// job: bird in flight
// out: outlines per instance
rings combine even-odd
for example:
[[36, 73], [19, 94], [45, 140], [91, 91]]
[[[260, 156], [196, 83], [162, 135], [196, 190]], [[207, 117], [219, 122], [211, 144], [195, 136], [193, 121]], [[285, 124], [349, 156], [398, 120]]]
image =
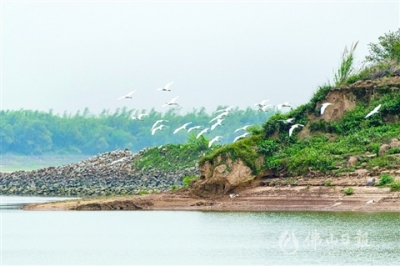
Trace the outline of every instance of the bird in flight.
[[246, 129], [252, 125], [246, 125], [244, 126], [239, 128], [234, 131], [234, 133], [235, 133], [241, 130], [248, 130]]
[[172, 133], [175, 134], [181, 130], [186, 129], [187, 126], [193, 122], [189, 122], [187, 123], [186, 123], [180, 127], [176, 129], [174, 129], [176, 130]]
[[219, 139], [223, 137], [221, 136], [217, 136], [215, 137], [211, 140], [210, 141], [208, 145], [208, 147], [211, 147], [214, 142], [218, 142], [221, 140]]
[[219, 125], [223, 125], [222, 122], [224, 119], [218, 118], [217, 122], [215, 123], [211, 126], [211, 130], [213, 130]]
[[132, 94], [137, 91], [135, 90], [133, 91], [132, 91], [125, 95], [118, 98], [117, 100], [124, 99], [124, 98], [127, 99], [132, 99]]
[[236, 137], [236, 138], [232, 141], [235, 142], [240, 139], [243, 138], [244, 138], [248, 135], [250, 134], [247, 132], [241, 135]]
[[293, 123], [293, 122], [295, 118], [289, 118], [285, 120], [277, 120], [283, 122], [285, 124]]
[[234, 109], [234, 106], [230, 106], [228, 107], [227, 107], [223, 109], [218, 110], [216, 111], [217, 113], [220, 112], [229, 112], [233, 107]]
[[381, 107], [381, 104], [380, 104], [376, 107], [364, 117], [367, 118], [372, 115], [376, 113], [378, 113], [378, 111]]
[[279, 110], [284, 107], [287, 107], [292, 108], [292, 105], [288, 102], [284, 102], [286, 103], [278, 104], [277, 107]]
[[171, 100], [163, 105], [162, 107], [164, 107], [170, 105], [178, 105], [178, 103], [176, 103], [176, 99], [177, 100], [179, 96], [177, 96]]
[[190, 127], [187, 132], [189, 133], [190, 131], [194, 130], [198, 130], [202, 128], [202, 126], [192, 126], [194, 127]]
[[159, 123], [166, 122], [170, 122], [167, 120], [158, 120], [153, 124], [152, 129], [154, 129]]
[[220, 119], [224, 117], [224, 116], [228, 116], [229, 112], [230, 111], [226, 111], [221, 113], [220, 114], [211, 120], [210, 120], [209, 124], [210, 123], [218, 119]]
[[161, 125], [158, 126], [153, 129], [152, 130], [152, 135], [154, 135], [157, 130], [163, 131], [163, 128], [167, 126], [161, 124]]
[[332, 103], [326, 102], [328, 103], [323, 103], [321, 106], [321, 111], [320, 109], [321, 116], [323, 114], [325, 110], [329, 105], [334, 105]]
[[268, 100], [264, 100], [259, 103], [258, 103], [253, 104], [258, 107], [259, 111], [260, 110], [264, 109], [262, 108], [266, 106], [266, 102], [270, 101]]
[[208, 132], [209, 130], [210, 129], [206, 128], [204, 129], [197, 134], [196, 139], [197, 139], [202, 135]]
[[165, 87], [159, 88], [156, 90], [163, 91], [170, 91], [172, 90], [168, 88], [174, 83], [172, 82], [169, 83], [164, 86]]
[[294, 126], [293, 124], [289, 130], [289, 136], [291, 136], [294, 130], [295, 129], [297, 129], [295, 128], [302, 126], [300, 127], [304, 127], [304, 125], [300, 124], [295, 124]]
[[143, 121], [142, 117], [148, 115], [144, 113], [140, 113], [142, 114], [138, 114], [137, 116], [133, 115], [132, 114], [131, 119], [136, 120], [138, 120]]

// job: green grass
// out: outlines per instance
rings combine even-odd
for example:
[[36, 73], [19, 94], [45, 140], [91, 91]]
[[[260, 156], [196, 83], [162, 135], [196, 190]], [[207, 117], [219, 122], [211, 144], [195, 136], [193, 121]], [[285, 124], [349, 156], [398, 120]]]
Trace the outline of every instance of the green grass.
[[382, 175], [379, 180], [378, 185], [381, 187], [389, 185], [393, 183], [394, 181], [393, 177], [389, 176], [391, 175], [386, 174], [382, 174]]
[[400, 191], [400, 181], [397, 181], [390, 184], [390, 190], [393, 191]]
[[352, 195], [354, 193], [354, 189], [350, 187], [349, 187], [345, 189], [344, 192], [345, 195]]

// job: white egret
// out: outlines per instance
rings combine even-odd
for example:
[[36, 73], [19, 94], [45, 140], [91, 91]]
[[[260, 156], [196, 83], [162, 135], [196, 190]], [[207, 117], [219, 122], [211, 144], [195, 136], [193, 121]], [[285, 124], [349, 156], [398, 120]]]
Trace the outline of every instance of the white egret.
[[266, 112], [270, 111], [268, 110], [271, 109], [271, 105], [265, 105], [259, 109], [259, 111]]
[[259, 103], [255, 103], [254, 105], [258, 107], [259, 110], [263, 109], [261, 108], [263, 107], [267, 104], [265, 103], [269, 101], [270, 100], [264, 100]]
[[153, 129], [152, 130], [152, 135], [154, 135], [157, 130], [163, 131], [163, 128], [167, 126], [166, 125], [162, 125], [162, 124], [158, 126]]
[[293, 132], [294, 128], [295, 130], [296, 128], [302, 126], [300, 127], [304, 127], [304, 125], [300, 124], [295, 124], [294, 126], [293, 124], [289, 130], [289, 136], [291, 136]]
[[381, 104], [380, 104], [376, 107], [364, 117], [367, 118], [372, 115], [376, 113], [378, 113], [378, 111], [381, 107]]
[[162, 107], [164, 107], [168, 105], [178, 105], [178, 103], [176, 103], [176, 99], [177, 100], [179, 96], [178, 96], [174, 98], [173, 99], [163, 105]]
[[234, 131], [235, 134], [237, 131], [243, 130], [247, 130], [247, 128], [248, 128], [252, 125], [246, 125], [244, 126], [239, 128]]
[[156, 90], [163, 91], [170, 91], [172, 90], [168, 88], [174, 83], [172, 82], [169, 83], [164, 86], [165, 87], [159, 88]]
[[216, 120], [225, 117], [223, 116], [228, 116], [229, 112], [227, 111], [226, 111], [222, 113], [217, 116], [211, 120], [210, 120], [209, 124], [210, 123]]
[[140, 113], [142, 114], [138, 114], [137, 116], [132, 115], [131, 118], [131, 119], [136, 120], [144, 121], [143, 120], [142, 118], [145, 116], [146, 116], [148, 115], [144, 113]]
[[154, 129], [159, 123], [166, 122], [170, 122], [167, 120], [158, 120], [153, 124], [152, 129]]
[[223, 136], [217, 136], [215, 137], [211, 140], [209, 142], [208, 147], [211, 147], [214, 142], [219, 142], [222, 137]]
[[244, 138], [248, 135], [251, 134], [247, 132], [241, 135], [236, 137], [236, 138], [232, 141], [235, 142], [240, 139], [243, 138]]
[[278, 104], [277, 107], [279, 110], [284, 107], [287, 107], [292, 108], [292, 105], [288, 102], [284, 102], [286, 103]]
[[332, 103], [326, 102], [328, 103], [323, 103], [321, 106], [321, 111], [320, 109], [321, 116], [323, 114], [325, 110], [329, 105], [334, 105]]
[[285, 120], [277, 120], [280, 121], [286, 124], [293, 123], [293, 122], [295, 118], [289, 118]]
[[209, 128], [206, 128], [204, 129], [197, 134], [196, 139], [197, 139], [202, 135], [208, 132], [209, 130]]
[[181, 130], [186, 129], [187, 126], [193, 122], [189, 122], [187, 123], [186, 123], [180, 127], [176, 129], [174, 129], [176, 130], [172, 133], [175, 134]]
[[132, 99], [132, 94], [137, 91], [135, 90], [133, 91], [132, 91], [125, 95], [118, 98], [117, 100], [124, 99], [124, 98], [128, 99]]
[[232, 199], [239, 196], [239, 194], [233, 193], [232, 192], [229, 196], [231, 197], [229, 198], [233, 198]]
[[211, 126], [211, 130], [213, 130], [219, 125], [223, 125], [222, 122], [224, 119], [218, 118], [217, 122], [215, 123]]
[[189, 133], [190, 132], [193, 130], [198, 130], [202, 128], [202, 126], [192, 126], [194, 127], [190, 127], [187, 132]]

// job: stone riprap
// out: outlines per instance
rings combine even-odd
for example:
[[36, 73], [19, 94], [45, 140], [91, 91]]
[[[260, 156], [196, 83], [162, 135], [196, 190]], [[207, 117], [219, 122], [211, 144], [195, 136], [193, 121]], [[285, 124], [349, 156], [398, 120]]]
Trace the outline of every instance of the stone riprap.
[[5, 195], [65, 196], [97, 196], [137, 194], [144, 190], [149, 192], [170, 190], [174, 186], [178, 187], [182, 185], [182, 181], [185, 176], [194, 175], [199, 175], [199, 170], [195, 167], [170, 171], [159, 170], [149, 166], [145, 169], [140, 169], [134, 165], [134, 161], [140, 159], [145, 150], [134, 153], [128, 150], [117, 150], [101, 154], [75, 164], [71, 164], [55, 167], [49, 167], [31, 171], [18, 171], [10, 173], [0, 173], [0, 194]]

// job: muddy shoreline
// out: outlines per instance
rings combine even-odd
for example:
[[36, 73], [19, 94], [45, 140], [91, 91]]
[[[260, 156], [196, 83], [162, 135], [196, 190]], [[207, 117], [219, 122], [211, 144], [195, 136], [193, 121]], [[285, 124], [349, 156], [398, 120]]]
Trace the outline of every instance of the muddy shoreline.
[[354, 187], [353, 195], [345, 195], [344, 190], [347, 187], [341, 186], [294, 186], [266, 187], [253, 187], [240, 192], [238, 197], [232, 199], [228, 194], [214, 199], [207, 199], [194, 196], [189, 189], [183, 189], [172, 192], [166, 192], [137, 196], [106, 197], [98, 198], [87, 198], [83, 199], [25, 205], [21, 209], [35, 211], [56, 211], [81, 210], [85, 211], [142, 210], [189, 211], [346, 211], [369, 212], [400, 212], [400, 192], [393, 192], [388, 188], [382, 188], [371, 186], [364, 186]]

